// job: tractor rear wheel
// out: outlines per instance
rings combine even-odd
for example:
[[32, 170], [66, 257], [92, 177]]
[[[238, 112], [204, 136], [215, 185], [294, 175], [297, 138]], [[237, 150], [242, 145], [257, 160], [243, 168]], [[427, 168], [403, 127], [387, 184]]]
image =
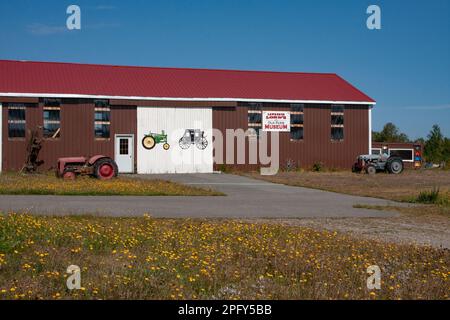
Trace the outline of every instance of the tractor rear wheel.
[[107, 180], [112, 179], [112, 178], [117, 176], [118, 172], [118, 168], [117, 165], [112, 159], [108, 158], [102, 158], [95, 162], [94, 167], [94, 174], [96, 178], [103, 180]]
[[145, 136], [142, 140], [142, 145], [145, 149], [150, 150], [154, 148], [156, 144], [155, 138], [152, 136]]
[[370, 165], [366, 166], [365, 170], [367, 174], [372, 175], [376, 174], [376, 167], [373, 165]]
[[403, 170], [404, 167], [402, 159], [398, 158], [387, 159], [386, 167], [389, 173], [394, 174], [400, 174]]

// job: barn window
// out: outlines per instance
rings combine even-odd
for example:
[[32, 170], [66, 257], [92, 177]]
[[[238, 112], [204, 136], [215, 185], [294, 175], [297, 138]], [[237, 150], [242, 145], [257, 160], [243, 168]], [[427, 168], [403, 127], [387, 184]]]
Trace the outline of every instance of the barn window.
[[390, 148], [389, 151], [389, 155], [391, 156], [395, 156], [400, 157], [403, 161], [408, 162], [413, 162], [414, 160], [414, 154], [413, 149], [394, 149]]
[[60, 107], [61, 101], [58, 99], [44, 99], [43, 116], [43, 138], [59, 138], [61, 129], [60, 128]]
[[119, 139], [119, 154], [122, 155], [128, 155], [129, 153], [129, 142], [128, 138], [124, 139]]
[[249, 131], [253, 131], [254, 136], [259, 136], [262, 129], [262, 104], [260, 103], [249, 103], [248, 106], [248, 123]]
[[331, 140], [334, 141], [342, 141], [344, 138], [344, 107], [341, 105], [332, 105], [331, 108]]
[[374, 155], [381, 155], [381, 148], [372, 148], [371, 150], [371, 154]]
[[25, 116], [26, 112], [26, 106], [23, 104], [8, 104], [8, 138], [25, 138], [26, 128], [26, 120]]
[[106, 100], [94, 100], [95, 105], [94, 126], [95, 139], [106, 139], [110, 138], [110, 111], [109, 102]]
[[290, 114], [291, 128], [290, 134], [291, 140], [303, 140], [304, 127], [304, 105], [302, 104], [291, 104], [291, 110]]

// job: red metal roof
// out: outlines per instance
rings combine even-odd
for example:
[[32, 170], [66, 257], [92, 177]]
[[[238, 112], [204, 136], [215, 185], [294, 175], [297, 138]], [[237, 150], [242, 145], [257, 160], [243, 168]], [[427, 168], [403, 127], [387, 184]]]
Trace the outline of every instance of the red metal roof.
[[372, 99], [335, 74], [280, 72], [223, 70], [120, 66], [46, 62], [31, 62], [0, 60], [0, 95], [29, 94], [54, 94], [75, 95], [154, 98], [220, 99], [322, 101], [362, 102], [374, 103]]

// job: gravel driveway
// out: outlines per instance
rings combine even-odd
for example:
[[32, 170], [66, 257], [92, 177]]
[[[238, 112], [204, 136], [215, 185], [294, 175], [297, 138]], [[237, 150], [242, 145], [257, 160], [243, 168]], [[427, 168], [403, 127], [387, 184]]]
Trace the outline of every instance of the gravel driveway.
[[398, 215], [398, 213], [392, 212], [354, 208], [354, 204], [379, 205], [405, 205], [386, 200], [348, 195], [299, 187], [294, 187], [257, 180], [251, 178], [227, 174], [176, 174], [172, 175], [139, 175], [140, 178], [153, 179], [164, 179], [201, 187], [209, 187], [223, 192], [228, 196], [198, 196], [194, 197], [162, 196], [78, 196], [0, 195], [0, 210], [4, 212], [10, 211], [49, 214], [93, 214], [115, 216], [137, 216], [147, 213], [156, 217], [209, 217], [266, 218], [335, 217], [385, 217]]

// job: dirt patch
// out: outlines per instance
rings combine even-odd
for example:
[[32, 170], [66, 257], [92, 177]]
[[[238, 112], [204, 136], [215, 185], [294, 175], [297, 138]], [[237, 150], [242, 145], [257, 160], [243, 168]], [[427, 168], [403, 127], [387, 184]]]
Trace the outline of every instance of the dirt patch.
[[421, 192], [439, 188], [440, 197], [444, 200], [441, 205], [419, 205], [400, 207], [378, 207], [355, 204], [360, 208], [383, 210], [394, 210], [400, 212], [400, 216], [389, 218], [333, 218], [277, 219], [271, 221], [275, 223], [281, 223], [289, 225], [307, 226], [318, 229], [333, 230], [348, 233], [367, 238], [394, 243], [412, 243], [440, 248], [450, 248], [450, 200], [450, 171], [436, 170], [407, 170], [399, 175], [393, 175], [380, 173], [375, 175], [357, 174], [349, 172], [281, 172], [273, 176], [262, 176], [257, 173], [244, 174], [255, 178], [282, 184], [312, 188], [354, 195], [374, 197], [399, 201], [415, 201]]
[[310, 218], [288, 219], [263, 219], [258, 221], [266, 223], [279, 223], [292, 226], [305, 226], [320, 230], [336, 231], [351, 234], [356, 236], [390, 243], [403, 244], [411, 244], [431, 246], [437, 248], [443, 248], [450, 249], [450, 208], [434, 206], [420, 206], [418, 207], [381, 207], [377, 209], [390, 210], [394, 210], [400, 212], [399, 217], [383, 218]]
[[422, 191], [429, 190], [433, 188], [439, 188], [443, 194], [450, 195], [450, 171], [436, 170], [407, 170], [399, 175], [393, 175], [381, 173], [375, 175], [357, 174], [349, 172], [281, 172], [273, 176], [262, 176], [258, 173], [249, 173], [243, 174], [254, 178], [272, 182], [294, 186], [300, 186], [349, 194], [363, 196], [367, 196], [399, 201], [408, 201], [415, 197]]

